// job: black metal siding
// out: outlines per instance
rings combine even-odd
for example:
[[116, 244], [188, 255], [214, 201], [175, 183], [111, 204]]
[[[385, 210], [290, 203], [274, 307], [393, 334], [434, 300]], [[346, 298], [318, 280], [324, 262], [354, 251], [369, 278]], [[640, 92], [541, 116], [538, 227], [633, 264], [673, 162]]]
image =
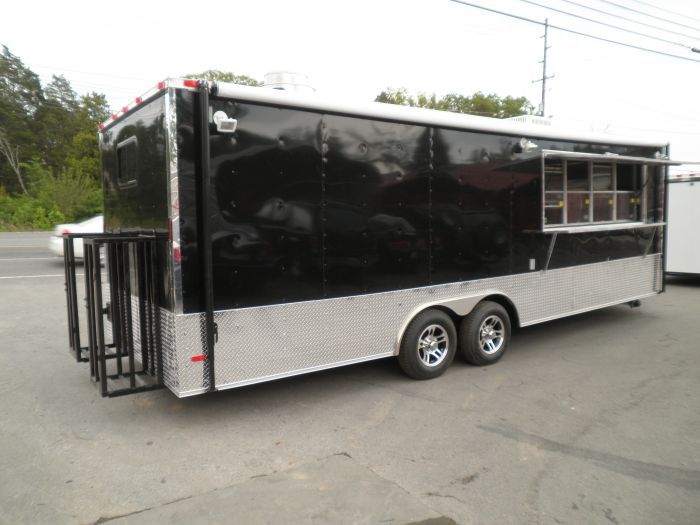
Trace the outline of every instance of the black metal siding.
[[[550, 236], [538, 232], [542, 210], [539, 166], [515, 163], [520, 137], [430, 127], [242, 102], [212, 97], [213, 111], [222, 110], [238, 121], [238, 131], [231, 136], [212, 132], [210, 145], [213, 196], [209, 204], [213, 242], [214, 296], [216, 309], [237, 308], [360, 294], [527, 272], [532, 258], [540, 270], [545, 262]], [[183, 253], [183, 293], [186, 313], [201, 310], [200, 287], [197, 280], [196, 165], [193, 111], [194, 93], [178, 92], [180, 204]], [[639, 255], [644, 251], [651, 229], [559, 235], [549, 268], [563, 267]], [[528, 137], [544, 149], [651, 157], [653, 148], [585, 144]]]

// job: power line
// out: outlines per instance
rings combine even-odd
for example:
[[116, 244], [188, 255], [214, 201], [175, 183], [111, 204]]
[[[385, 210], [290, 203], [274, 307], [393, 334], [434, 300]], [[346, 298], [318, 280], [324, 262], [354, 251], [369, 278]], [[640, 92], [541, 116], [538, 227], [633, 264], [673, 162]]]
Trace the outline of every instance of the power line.
[[637, 24], [657, 30], [666, 32], [687, 38], [693, 40], [698, 40], [698, 36], [687, 35], [687, 34], [678, 32], [642, 22], [620, 15], [611, 13], [610, 12], [590, 7], [584, 4], [570, 0], [561, 0], [561, 1], [586, 9], [609, 16]]
[[[569, 16], [597, 24], [612, 28], [621, 31], [670, 44], [686, 48], [687, 49], [693, 49], [691, 46], [659, 37], [628, 29], [612, 24], [562, 10], [544, 5], [530, 0], [520, 0], [522, 2], [553, 11]], [[569, 0], [562, 0], [562, 1], [583, 7], [583, 5]], [[586, 7], [588, 9], [604, 13], [609, 16], [615, 16], [600, 10]]]
[[665, 22], [683, 27], [690, 29], [694, 31], [700, 31], [695, 27], [691, 26], [675, 21], [658, 16], [649, 14], [643, 11], [638, 10], [609, 0], [598, 0], [598, 1], [617, 7], [617, 8], [637, 13], [650, 18], [660, 20]]
[[147, 82], [152, 81], [148, 79], [134, 77], [130, 77], [119, 75], [91, 72], [62, 68], [55, 67], [36, 64], [24, 64], [33, 69], [43, 69], [62, 72], [81, 74], [91, 76], [102, 77], [106, 77], [124, 80], [131, 80]]
[[[550, 24], [549, 27], [573, 34], [593, 39], [626, 47], [659, 55], [677, 59], [696, 63], [700, 63], [700, 60], [664, 52], [643, 47], [610, 39]], [[448, 1], [468, 6], [527, 22], [543, 26], [543, 22], [518, 15], [497, 10], [483, 6], [471, 3], [461, 0], [450, 0]]]
[[685, 14], [676, 12], [665, 8], [661, 8], [656, 5], [640, 0], [629, 0], [639, 4], [643, 5], [662, 11], [664, 11], [671, 14], [692, 20], [700, 22], [700, 19], [689, 16]]

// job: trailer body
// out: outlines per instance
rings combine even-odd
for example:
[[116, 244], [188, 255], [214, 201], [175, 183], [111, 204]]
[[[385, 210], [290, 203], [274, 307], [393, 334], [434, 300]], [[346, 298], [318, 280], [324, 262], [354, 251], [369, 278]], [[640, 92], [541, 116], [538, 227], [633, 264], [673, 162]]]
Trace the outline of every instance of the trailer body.
[[[226, 84], [170, 80], [105, 125], [100, 134], [105, 205], [105, 234], [85, 241], [94, 245], [93, 264], [86, 258], [86, 286], [93, 290], [91, 327], [104, 313], [114, 328], [100, 339], [100, 327], [91, 328], [87, 348], [75, 340], [76, 306], [68, 298], [71, 345], [78, 359], [109, 364], [90, 368], [109, 396], [109, 380], [127, 377], [131, 390], [140, 383], [130, 376], [137, 369], [182, 397], [235, 387], [399, 354], [406, 329], [419, 313], [433, 307], [459, 320], [484, 300], [503, 305], [514, 325], [525, 326], [598, 308], [637, 300], [663, 292], [667, 147], [665, 143], [576, 134], [500, 120], [377, 104], [351, 105], [308, 96]], [[105, 287], [99, 274], [99, 248], [107, 249], [109, 287]], [[220, 128], [214, 116], [224, 117], [229, 126]], [[131, 358], [118, 372], [108, 367]], [[108, 290], [98, 302], [96, 286]]]
[[700, 172], [695, 174], [679, 175], [669, 177], [668, 182], [669, 203], [668, 218], [668, 242], [666, 272], [674, 274], [700, 274], [700, 244], [697, 232], [697, 226], [700, 222]]

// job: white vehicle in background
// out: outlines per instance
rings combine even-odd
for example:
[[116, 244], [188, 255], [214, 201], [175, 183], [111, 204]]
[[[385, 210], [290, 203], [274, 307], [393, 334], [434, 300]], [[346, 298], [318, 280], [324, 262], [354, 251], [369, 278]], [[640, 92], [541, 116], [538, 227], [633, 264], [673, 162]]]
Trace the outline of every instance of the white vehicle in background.
[[[49, 248], [53, 254], [63, 257], [64, 251], [63, 235], [70, 233], [103, 233], [104, 229], [103, 218], [102, 214], [76, 224], [60, 224], [55, 227], [52, 235], [49, 241]], [[83, 258], [83, 244], [82, 239], [74, 239], [74, 252], [76, 258]]]
[[666, 272], [676, 274], [700, 274], [700, 239], [697, 234], [697, 226], [700, 221], [700, 173], [670, 175], [668, 179], [668, 236]]

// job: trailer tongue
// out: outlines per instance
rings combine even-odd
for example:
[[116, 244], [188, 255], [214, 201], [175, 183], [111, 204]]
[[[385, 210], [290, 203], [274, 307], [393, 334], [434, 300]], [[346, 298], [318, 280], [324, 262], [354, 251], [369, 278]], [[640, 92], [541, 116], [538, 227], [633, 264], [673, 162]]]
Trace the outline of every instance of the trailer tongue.
[[[457, 354], [477, 365], [496, 363], [509, 347], [511, 325], [524, 326], [607, 306], [635, 302], [663, 291], [666, 204], [664, 200], [667, 143], [569, 132], [508, 121], [380, 104], [355, 105], [259, 88], [178, 79], [162, 82], [99, 128], [105, 205], [105, 234], [64, 236], [69, 343], [76, 360], [89, 363], [90, 374], [105, 397], [166, 387], [180, 397], [225, 389], [396, 355], [405, 374], [421, 380], [440, 376]], [[78, 281], [72, 239], [84, 240], [85, 278]]]

